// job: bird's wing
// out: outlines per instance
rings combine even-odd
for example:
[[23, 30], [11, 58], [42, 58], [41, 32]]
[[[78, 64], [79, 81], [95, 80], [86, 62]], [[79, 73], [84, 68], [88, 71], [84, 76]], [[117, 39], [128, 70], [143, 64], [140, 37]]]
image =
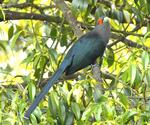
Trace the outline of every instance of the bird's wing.
[[95, 61], [97, 57], [101, 55], [101, 53], [103, 53], [105, 49], [105, 44], [103, 40], [102, 40], [100, 35], [96, 33], [91, 32], [87, 34], [79, 39], [73, 46], [69, 51], [67, 55], [66, 54], [66, 58], [73, 57], [72, 60], [73, 58], [71, 65], [68, 66], [66, 70], [66, 74], [71, 74], [91, 64]]

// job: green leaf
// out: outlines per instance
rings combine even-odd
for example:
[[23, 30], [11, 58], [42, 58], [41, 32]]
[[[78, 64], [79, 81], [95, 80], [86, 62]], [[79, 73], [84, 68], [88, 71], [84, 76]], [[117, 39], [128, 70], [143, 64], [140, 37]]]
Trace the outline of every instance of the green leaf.
[[39, 79], [37, 78], [39, 78], [41, 73], [41, 69], [40, 68], [36, 68], [34, 74], [35, 78]]
[[111, 67], [113, 65], [114, 61], [114, 51], [112, 49], [108, 49], [107, 54], [106, 52], [107, 59], [108, 67]]
[[136, 64], [131, 64], [130, 67], [130, 76], [131, 86], [133, 84], [136, 77]]
[[104, 15], [104, 12], [102, 8], [100, 7], [98, 7], [95, 12], [95, 16], [97, 20], [99, 17]]
[[119, 93], [119, 98], [121, 103], [127, 108], [128, 108], [129, 102], [127, 96], [123, 95], [125, 94]]
[[72, 0], [72, 5], [71, 9], [74, 16], [75, 14], [75, 17], [77, 17], [79, 12], [78, 10], [79, 4], [79, 0]]
[[141, 79], [142, 76], [139, 70], [137, 68], [136, 73], [136, 77], [134, 81], [134, 87], [135, 89], [139, 89], [142, 78]]
[[145, 50], [142, 54], [142, 60], [144, 69], [146, 69], [148, 67], [150, 60], [149, 55]]
[[5, 52], [7, 52], [5, 44], [3, 44], [5, 41], [0, 40], [0, 48]]
[[89, 5], [90, 4], [96, 5], [98, 0], [88, 0], [89, 1]]
[[122, 75], [122, 79], [124, 82], [128, 82], [130, 80], [129, 76], [130, 77], [129, 69], [128, 69], [124, 71]]
[[97, 121], [100, 121], [101, 119], [102, 108], [101, 105], [99, 106], [97, 106], [96, 111], [94, 114], [95, 114], [95, 117]]
[[33, 66], [34, 69], [38, 69], [37, 68], [41, 55], [37, 55], [36, 57], [35, 55]]
[[1, 7], [0, 8], [0, 21], [6, 20], [5, 19], [5, 14]]
[[93, 103], [91, 104], [87, 107], [83, 113], [82, 118], [82, 120], [85, 120], [89, 118], [95, 110], [97, 107], [98, 106], [100, 105], [98, 104]]
[[88, 3], [91, 4], [93, 4], [91, 3], [95, 1], [92, 0], [88, 0]]
[[128, 111], [124, 113], [123, 116], [123, 122], [124, 124], [128, 124], [131, 119], [133, 119], [133, 115], [134, 116], [138, 113], [134, 111]]
[[33, 113], [39, 120], [42, 115], [42, 113], [39, 107], [36, 107], [36, 108]]
[[62, 47], [67, 45], [67, 35], [62, 34], [64, 35], [61, 36], [61, 40], [60, 44]]
[[57, 30], [54, 26], [51, 30], [51, 31], [50, 35], [53, 40], [55, 40], [57, 37]]
[[132, 11], [137, 17], [138, 22], [141, 22], [142, 18], [142, 16], [140, 15], [142, 15], [140, 10], [134, 7], [131, 8]]
[[72, 112], [68, 111], [67, 114], [67, 116], [65, 120], [65, 124], [63, 125], [72, 125], [73, 124], [74, 116]]
[[41, 55], [38, 55], [34, 58], [33, 67], [35, 69], [34, 76], [37, 78], [39, 78], [41, 71], [41, 70], [38, 64], [40, 63], [40, 61]]
[[64, 124], [66, 116], [66, 109], [64, 104], [64, 100], [62, 99], [60, 99], [59, 103], [58, 107], [59, 105], [58, 115], [61, 121], [61, 124]]
[[150, 71], [147, 71], [147, 72], [144, 78], [144, 82], [149, 86], [150, 89]]
[[21, 100], [21, 101], [18, 106], [18, 110], [20, 114], [23, 114], [24, 110], [26, 107], [26, 103], [25, 102]]
[[95, 87], [94, 94], [93, 92], [94, 101], [98, 103], [101, 103], [106, 101], [108, 99], [106, 97], [102, 95], [102, 93], [100, 89], [100, 87]]
[[29, 96], [31, 100], [33, 100], [35, 96], [36, 92], [36, 88], [32, 81], [29, 83], [28, 91], [29, 89]]
[[81, 4], [79, 5], [82, 12], [83, 12], [87, 9], [88, 5], [88, 1], [86, 0], [80, 0], [81, 2]]
[[46, 56], [42, 56], [40, 59], [40, 70], [44, 70], [43, 67], [44, 69], [47, 62], [47, 60], [48, 60]]
[[150, 0], [147, 0], [147, 4], [146, 2], [147, 6], [147, 15], [150, 15]]
[[58, 105], [57, 105], [59, 101], [58, 102], [58, 97], [56, 92], [52, 91], [48, 99], [48, 105], [50, 110], [53, 115], [53, 117], [55, 117], [56, 119], [57, 113]]
[[30, 3], [33, 4], [33, 0], [26, 0], [26, 3]]
[[134, 0], [135, 3], [138, 7], [139, 5], [138, 4], [138, 0]]
[[32, 53], [29, 53], [27, 57], [22, 61], [22, 65], [24, 63], [26, 63], [26, 65], [27, 65], [33, 61], [35, 52], [36, 51], [32, 51]]
[[57, 60], [56, 60], [58, 55], [57, 54], [56, 50], [52, 49], [49, 49], [49, 51], [51, 62], [55, 62], [53, 63], [57, 64]]
[[78, 1], [80, 0], [74, 0], [72, 1], [72, 5], [74, 8], [78, 8], [80, 2]]
[[71, 105], [72, 110], [75, 115], [78, 121], [80, 118], [80, 108], [78, 104], [74, 102], [72, 102]]
[[14, 33], [14, 26], [12, 24], [8, 31], [8, 39], [11, 39]]
[[36, 117], [32, 114], [31, 113], [30, 119], [32, 124], [37, 124], [37, 120]]
[[130, 21], [130, 13], [129, 12], [124, 10], [123, 13], [124, 18], [127, 23], [131, 22]]
[[15, 33], [11, 39], [10, 40], [10, 44], [11, 48], [14, 48], [16, 42], [19, 36], [22, 31], [18, 31], [20, 32]]
[[72, 1], [73, 11], [76, 10], [77, 10], [78, 7], [79, 9], [82, 14], [86, 13], [86, 12], [88, 5], [88, 1], [86, 0], [74, 0]]

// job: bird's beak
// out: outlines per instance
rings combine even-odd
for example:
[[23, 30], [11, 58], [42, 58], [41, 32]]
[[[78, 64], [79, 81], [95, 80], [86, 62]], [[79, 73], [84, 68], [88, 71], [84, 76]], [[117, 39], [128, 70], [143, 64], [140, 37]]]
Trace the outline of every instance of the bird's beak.
[[103, 21], [103, 22], [107, 22], [108, 23], [109, 22], [109, 18], [107, 17], [105, 17]]

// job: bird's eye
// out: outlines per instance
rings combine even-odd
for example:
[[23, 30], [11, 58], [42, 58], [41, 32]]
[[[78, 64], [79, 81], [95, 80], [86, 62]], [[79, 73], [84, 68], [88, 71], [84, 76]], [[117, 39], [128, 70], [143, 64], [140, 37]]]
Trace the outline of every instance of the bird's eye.
[[101, 18], [98, 19], [98, 24], [101, 25], [103, 24], [103, 19]]

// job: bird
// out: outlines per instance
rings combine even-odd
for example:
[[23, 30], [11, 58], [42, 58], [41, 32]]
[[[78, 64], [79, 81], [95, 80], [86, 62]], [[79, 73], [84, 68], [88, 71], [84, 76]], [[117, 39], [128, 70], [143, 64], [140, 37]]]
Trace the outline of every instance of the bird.
[[103, 55], [110, 37], [110, 26], [108, 17], [102, 16], [98, 18], [97, 21], [95, 28], [87, 33], [80, 37], [69, 50], [63, 60], [59, 67], [49, 80], [40, 93], [40, 94], [37, 95], [34, 101], [31, 105], [26, 112], [24, 116], [28, 120], [31, 114], [35, 109], [39, 103], [44, 97], [48, 92], [51, 87], [55, 84], [56, 84], [58, 80], [62, 75], [64, 72], [66, 75], [70, 75], [73, 74], [78, 71], [92, 64], [94, 64], [97, 58], [100, 57], [102, 58]]

